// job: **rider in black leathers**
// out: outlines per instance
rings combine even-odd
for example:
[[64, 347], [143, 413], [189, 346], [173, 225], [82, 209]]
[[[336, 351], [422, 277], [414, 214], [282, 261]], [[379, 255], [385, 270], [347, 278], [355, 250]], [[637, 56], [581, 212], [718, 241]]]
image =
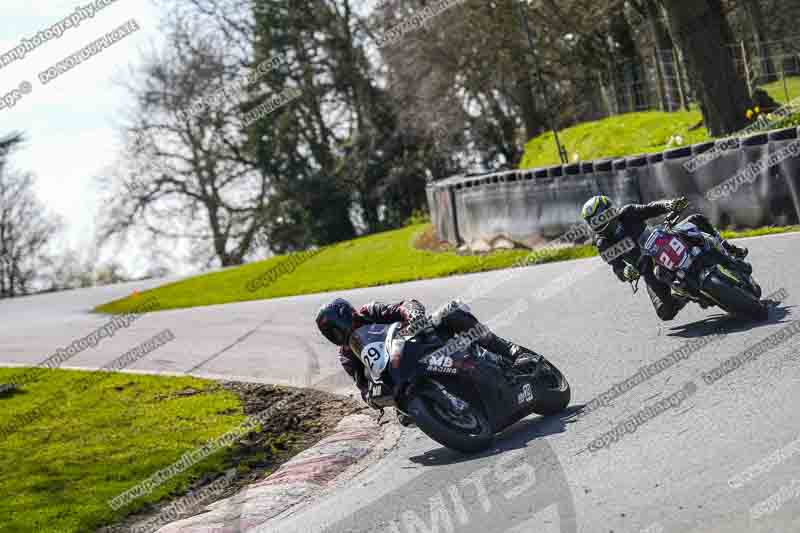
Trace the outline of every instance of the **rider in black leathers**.
[[330, 341], [339, 346], [339, 359], [344, 369], [354, 380], [365, 402], [369, 403], [369, 382], [362, 362], [352, 351], [348, 344], [350, 334], [356, 329], [364, 325], [373, 323], [388, 324], [399, 322], [408, 330], [423, 325], [432, 327], [446, 338], [471, 330], [486, 331], [477, 341], [480, 346], [502, 357], [512, 365], [524, 353], [527, 359], [535, 360], [539, 356], [534, 352], [496, 335], [480, 323], [465, 304], [458, 302], [453, 302], [429, 318], [423, 305], [417, 300], [407, 300], [392, 304], [373, 302], [356, 309], [344, 299], [338, 298], [321, 307], [317, 314], [316, 323], [321, 332]]
[[[687, 300], [674, 297], [660, 267], [653, 268], [652, 262], [641, 274], [631, 265], [637, 265], [641, 254], [637, 241], [646, 228], [646, 220], [687, 208], [688, 204], [685, 198], [673, 200], [652, 202], [646, 205], [630, 204], [616, 210], [607, 196], [596, 196], [587, 201], [582, 210], [582, 216], [595, 232], [594, 243], [605, 260], [604, 253], [627, 237], [631, 237], [636, 247], [628, 252], [613, 259], [610, 263], [615, 274], [622, 282], [635, 281], [640, 275], [644, 277], [649, 296], [659, 318], [665, 321], [672, 320], [686, 304]], [[739, 247], [722, 239], [706, 216], [699, 214], [693, 214], [680, 223], [692, 223], [701, 231], [719, 238], [722, 246], [730, 256], [720, 253], [720, 262], [749, 275], [752, 271], [752, 267], [742, 260], [747, 256], [747, 249]], [[614, 213], [608, 220], [601, 216], [604, 212]], [[603, 223], [598, 225], [591, 222], [598, 220]]]

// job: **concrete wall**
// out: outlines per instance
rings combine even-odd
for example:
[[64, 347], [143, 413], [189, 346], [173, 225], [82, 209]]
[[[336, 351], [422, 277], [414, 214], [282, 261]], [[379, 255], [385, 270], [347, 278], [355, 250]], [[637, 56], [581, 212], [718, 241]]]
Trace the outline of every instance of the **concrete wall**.
[[[655, 200], [685, 196], [692, 202], [692, 209], [708, 215], [715, 224], [724, 226], [755, 227], [767, 224], [797, 223], [800, 209], [800, 157], [790, 157], [767, 169], [766, 159], [789, 145], [800, 147], [797, 127], [732, 140], [710, 142], [675, 149], [660, 153], [634, 156], [622, 159], [593, 161], [553, 167], [512, 171], [476, 176], [456, 176], [430, 184], [427, 190], [429, 208], [439, 238], [453, 244], [470, 243], [480, 240], [488, 241], [500, 235], [531, 245], [543, 237], [552, 238], [561, 235], [573, 224], [580, 221], [580, 208], [590, 196], [605, 193], [619, 205], [634, 202], [645, 203]], [[763, 162], [765, 169], [752, 180], [742, 181], [732, 190], [706, 197], [709, 190], [722, 184], [752, 163]], [[701, 154], [708, 155], [718, 148], [717, 157], [691, 172], [684, 165]]]

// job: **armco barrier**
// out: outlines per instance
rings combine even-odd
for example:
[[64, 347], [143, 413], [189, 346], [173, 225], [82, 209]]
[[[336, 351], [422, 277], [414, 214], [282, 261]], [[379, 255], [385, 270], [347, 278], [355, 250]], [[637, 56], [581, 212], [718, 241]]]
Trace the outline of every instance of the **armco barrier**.
[[[604, 190], [613, 190], [616, 197], [634, 201], [637, 197], [635, 179], [615, 177], [611, 172], [583, 173], [584, 168], [567, 166], [543, 169], [507, 172], [485, 176], [479, 179], [466, 179], [461, 183], [445, 185], [453, 194], [460, 242], [472, 242], [479, 239], [503, 235], [517, 241], [531, 244], [540, 237], [552, 238], [561, 235], [575, 222], [575, 215], [587, 198]], [[445, 217], [435, 212], [437, 205], [432, 207], [432, 220], [438, 221]], [[446, 239], [454, 244], [459, 241]]]
[[[800, 210], [800, 157], [791, 157], [765, 171], [752, 183], [740, 183], [735, 192], [710, 199], [707, 192], [744, 170], [748, 164], [762, 160], [800, 138], [800, 128], [788, 128], [767, 133], [758, 133], [733, 142], [729, 139], [678, 148], [659, 153], [609, 160], [586, 161], [562, 166], [508, 171], [481, 175], [456, 176], [428, 184], [427, 197], [433, 223], [439, 238], [456, 245], [482, 240], [488, 242], [500, 235], [529, 245], [562, 234], [580, 220], [579, 211], [586, 199], [597, 194], [606, 194], [620, 205], [633, 202], [647, 203], [655, 200], [685, 196], [691, 201], [693, 209], [708, 215], [715, 224], [722, 226], [754, 227], [769, 223], [784, 224], [797, 223]], [[702, 153], [715, 148], [723, 149], [721, 155], [690, 173], [683, 164]]]

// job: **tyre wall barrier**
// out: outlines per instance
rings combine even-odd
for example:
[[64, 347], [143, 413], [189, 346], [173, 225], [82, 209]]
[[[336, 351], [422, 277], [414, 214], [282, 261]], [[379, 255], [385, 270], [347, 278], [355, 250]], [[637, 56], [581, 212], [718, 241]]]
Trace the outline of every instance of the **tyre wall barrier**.
[[[575, 216], [587, 198], [602, 191], [613, 191], [614, 196], [629, 201], [638, 201], [638, 195], [634, 178], [618, 177], [608, 171], [584, 173], [584, 168], [551, 167], [534, 171], [525, 171], [486, 176], [453, 185], [455, 210], [461, 242], [472, 242], [478, 239], [490, 240], [500, 235], [531, 245], [543, 237], [550, 238], [559, 236], [575, 223]], [[434, 218], [439, 219], [438, 213]]]
[[[433, 223], [440, 239], [455, 245], [485, 241], [501, 236], [529, 245], [562, 235], [573, 225], [580, 222], [580, 208], [589, 197], [598, 194], [606, 194], [618, 205], [686, 196], [692, 204], [692, 210], [705, 214], [719, 226], [756, 227], [768, 224], [797, 224], [800, 211], [800, 157], [788, 157], [771, 167], [766, 164], [767, 158], [793, 143], [800, 143], [800, 128], [787, 129], [677, 148], [660, 153], [633, 156], [619, 159], [590, 161], [544, 168], [515, 170], [479, 175], [456, 176], [428, 184], [427, 197]], [[685, 167], [687, 162], [708, 151], [716, 156], [691, 172]], [[738, 179], [736, 186], [716, 189], [747, 168], [755, 169], [747, 180]]]

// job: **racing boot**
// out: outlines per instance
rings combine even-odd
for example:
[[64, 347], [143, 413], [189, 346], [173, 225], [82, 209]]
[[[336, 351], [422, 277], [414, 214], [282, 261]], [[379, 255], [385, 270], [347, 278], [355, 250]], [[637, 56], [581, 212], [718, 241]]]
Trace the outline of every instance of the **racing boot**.
[[416, 425], [413, 419], [409, 416], [405, 414], [398, 410], [396, 410], [397, 421], [401, 426], [406, 427], [412, 427]]
[[731, 255], [735, 258], [739, 260], [744, 260], [747, 256], [750, 251], [746, 248], [737, 246], [727, 240], [721, 239], [721, 244], [725, 251]]
[[520, 368], [529, 365], [538, 365], [544, 358], [543, 356], [529, 349], [513, 343], [508, 343], [512, 345], [511, 352], [514, 359], [514, 366]]
[[753, 270], [752, 265], [745, 261], [721, 254], [720, 262], [726, 267], [730, 268], [739, 272], [745, 276], [749, 277], [752, 273]]
[[737, 270], [746, 276], [750, 276], [753, 270], [751, 265], [743, 260], [749, 253], [747, 248], [737, 246], [724, 239], [723, 240], [717, 231], [716, 235], [719, 239], [720, 245], [728, 255], [725, 265], [736, 270]]
[[698, 214], [687, 217], [686, 221], [695, 224], [699, 230], [716, 238], [724, 250], [736, 259], [743, 260], [748, 254], [747, 248], [737, 246], [724, 239], [718, 231], [705, 216]]
[[492, 333], [488, 333], [484, 338], [479, 341], [479, 344], [486, 349], [500, 356], [510, 366], [520, 367], [522, 365], [541, 362], [542, 356], [528, 349], [498, 336]]
[[747, 248], [737, 246], [724, 239], [718, 231], [705, 216], [697, 214], [691, 216], [686, 220], [696, 225], [699, 230], [716, 238], [721, 246], [725, 251], [736, 259], [743, 260], [748, 254]]
[[738, 271], [748, 277], [751, 275], [753, 270], [752, 265], [742, 259], [734, 257], [728, 257], [728, 261], [726, 265]]
[[498, 336], [491, 332], [487, 332], [478, 340], [477, 344], [489, 351], [501, 357], [509, 366], [514, 364], [517, 355], [513, 350], [514, 344]]

